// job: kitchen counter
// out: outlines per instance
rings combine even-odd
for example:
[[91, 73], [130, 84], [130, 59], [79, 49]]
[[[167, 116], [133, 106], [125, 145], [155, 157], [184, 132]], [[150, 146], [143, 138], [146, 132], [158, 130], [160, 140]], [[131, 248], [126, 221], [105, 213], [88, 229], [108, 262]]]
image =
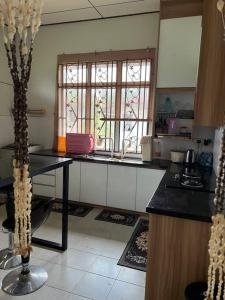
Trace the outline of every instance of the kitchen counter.
[[[46, 157], [39, 157], [33, 156], [31, 157], [30, 166], [30, 176], [33, 177], [55, 169], [64, 167], [70, 165], [72, 162], [72, 160], [68, 158], [52, 157], [51, 158], [44, 156]], [[10, 185], [14, 182], [13, 173], [13, 158], [12, 153], [7, 150], [2, 150], [0, 154], [0, 188], [6, 187]]]
[[158, 169], [166, 170], [169, 166], [171, 161], [165, 160], [156, 159], [150, 162], [144, 162], [143, 163], [141, 159], [130, 158], [126, 158], [121, 160], [116, 158], [111, 159], [109, 156], [100, 155], [96, 154], [92, 155], [93, 154], [87, 155], [81, 155], [69, 154], [61, 152], [57, 152], [51, 149], [46, 149], [48, 150], [43, 150], [35, 152], [36, 153], [31, 153], [32, 155], [47, 156], [56, 157], [67, 158], [71, 158], [75, 161], [77, 161], [104, 164], [116, 165], [141, 168]]
[[193, 220], [207, 222], [211, 222], [211, 217], [213, 213], [213, 202], [216, 179], [215, 173], [211, 170], [207, 171], [203, 169], [200, 170], [203, 176], [203, 180], [205, 185], [204, 190], [192, 190], [184, 188], [169, 188], [165, 186], [171, 181], [171, 178], [182, 171], [182, 166], [177, 164], [173, 164], [171, 163], [166, 172], [159, 186], [151, 200], [150, 200], [146, 210], [149, 213], [188, 219]]
[[198, 169], [203, 176], [204, 186], [204, 190], [191, 190], [180, 186], [178, 181], [176, 188], [166, 187], [172, 182], [176, 185], [175, 174], [182, 173], [182, 166], [171, 163], [166, 172], [157, 190], [149, 202], [146, 210], [149, 214], [149, 220], [150, 228], [148, 236], [150, 247], [148, 247], [148, 257], [145, 292], [145, 300], [161, 300], [163, 299], [172, 300], [176, 299], [185, 300], [184, 290], [192, 282], [198, 282], [207, 281], [207, 274], [209, 258], [208, 255], [208, 242], [210, 237], [211, 227], [211, 217], [213, 213], [213, 202], [216, 177], [213, 171]]

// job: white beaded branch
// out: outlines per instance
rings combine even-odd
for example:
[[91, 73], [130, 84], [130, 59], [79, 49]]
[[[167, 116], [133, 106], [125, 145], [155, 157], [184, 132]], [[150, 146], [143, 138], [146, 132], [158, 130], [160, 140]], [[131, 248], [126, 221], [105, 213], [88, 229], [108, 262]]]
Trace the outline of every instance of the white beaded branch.
[[13, 162], [15, 217], [15, 251], [22, 255], [27, 255], [31, 249], [31, 201], [32, 197], [31, 188], [31, 181], [29, 171], [28, 138], [27, 107], [27, 87], [30, 76], [31, 66], [32, 60], [33, 42], [41, 24], [41, 13], [43, 4], [42, 0], [0, 0], [0, 28], [2, 29], [4, 45], [5, 47], [10, 71], [14, 86], [14, 113], [15, 129], [15, 158]]

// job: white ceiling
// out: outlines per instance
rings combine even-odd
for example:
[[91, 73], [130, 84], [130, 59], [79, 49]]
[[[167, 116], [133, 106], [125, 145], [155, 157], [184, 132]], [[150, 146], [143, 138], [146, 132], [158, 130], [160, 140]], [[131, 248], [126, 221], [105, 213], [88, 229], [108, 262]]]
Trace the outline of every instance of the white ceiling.
[[44, 10], [42, 20], [42, 24], [51, 24], [67, 22], [86, 20], [93, 19], [98, 19], [110, 17], [128, 15], [151, 12], [159, 11], [160, 5], [160, 0], [62, 0], [44, 0]]

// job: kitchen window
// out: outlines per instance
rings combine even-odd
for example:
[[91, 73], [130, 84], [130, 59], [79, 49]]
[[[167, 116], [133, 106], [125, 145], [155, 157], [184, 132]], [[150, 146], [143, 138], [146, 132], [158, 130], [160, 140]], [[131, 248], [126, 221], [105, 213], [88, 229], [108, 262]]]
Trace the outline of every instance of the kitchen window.
[[125, 150], [130, 154], [141, 154], [140, 140], [143, 135], [147, 135], [149, 131], [149, 126], [153, 113], [154, 60], [154, 49], [144, 49], [146, 50], [128, 51], [119, 51], [88, 54], [68, 55], [60, 55], [58, 58], [58, 79], [57, 132], [57, 144], [59, 150], [65, 150], [65, 139], [66, 133], [91, 133], [95, 137], [96, 143], [96, 151], [110, 152], [113, 145], [114, 152], [120, 152]]

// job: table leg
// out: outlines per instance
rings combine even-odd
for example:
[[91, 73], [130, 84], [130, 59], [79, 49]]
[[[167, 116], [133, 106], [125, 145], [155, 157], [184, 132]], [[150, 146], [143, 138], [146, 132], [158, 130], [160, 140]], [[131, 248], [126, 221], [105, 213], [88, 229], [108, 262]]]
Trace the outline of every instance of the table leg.
[[63, 167], [63, 203], [62, 222], [62, 244], [51, 241], [46, 240], [37, 238], [35, 237], [32, 238], [32, 243], [49, 248], [58, 250], [62, 251], [66, 251], [68, 246], [68, 199], [69, 181], [69, 165], [67, 165]]

